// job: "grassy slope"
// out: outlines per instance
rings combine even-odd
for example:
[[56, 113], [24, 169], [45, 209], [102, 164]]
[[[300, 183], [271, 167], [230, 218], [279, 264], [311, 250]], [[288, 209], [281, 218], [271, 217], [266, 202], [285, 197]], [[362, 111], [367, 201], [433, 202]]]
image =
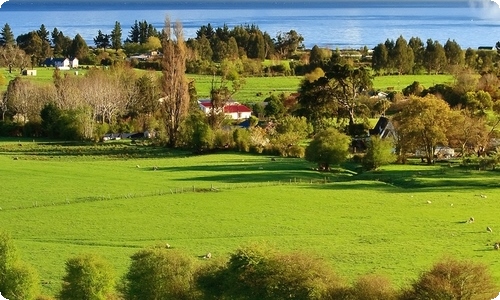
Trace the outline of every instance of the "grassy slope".
[[[141, 247], [164, 241], [196, 257], [210, 251], [215, 256], [225, 256], [240, 246], [250, 242], [267, 242], [279, 249], [308, 251], [327, 259], [338, 272], [351, 280], [359, 275], [373, 272], [387, 274], [400, 286], [445, 254], [482, 261], [490, 266], [499, 265], [500, 258], [490, 244], [499, 241], [497, 203], [500, 193], [497, 173], [468, 171], [444, 166], [391, 166], [380, 172], [366, 173], [353, 177], [343, 174], [328, 174], [330, 183], [320, 184], [325, 175], [312, 171], [309, 164], [299, 159], [279, 159], [273, 163], [268, 157], [233, 153], [188, 157], [180, 153], [153, 152], [157, 158], [142, 158], [141, 152], [121, 146], [95, 148], [90, 152], [84, 147], [41, 146], [22, 141], [22, 147], [15, 142], [0, 142], [0, 172], [4, 188], [0, 200], [0, 227], [13, 235], [24, 259], [36, 266], [43, 280], [51, 282], [44, 286], [44, 292], [52, 294], [59, 288], [65, 259], [79, 252], [98, 252], [115, 264], [119, 276], [126, 270], [129, 256]], [[213, 187], [219, 191], [191, 192], [194, 185], [196, 190]], [[477, 221], [472, 224], [463, 223], [472, 215]], [[492, 268], [496, 278], [500, 280], [500, 270]], [[494, 233], [486, 233], [486, 225], [494, 228]], [[152, 170], [152, 166], [159, 166], [157, 171]]]

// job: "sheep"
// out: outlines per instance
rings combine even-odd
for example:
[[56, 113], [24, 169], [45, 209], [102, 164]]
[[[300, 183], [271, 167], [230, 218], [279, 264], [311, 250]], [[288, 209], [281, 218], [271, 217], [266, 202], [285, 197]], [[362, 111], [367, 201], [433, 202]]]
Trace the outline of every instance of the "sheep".
[[427, 204], [430, 204], [433, 203], [429, 200], [428, 199]]
[[491, 230], [493, 229], [488, 226], [486, 229], [488, 232], [494, 232]]
[[167, 244], [165, 245], [167, 249], [171, 248], [171, 245], [169, 243], [165, 243]]
[[212, 255], [209, 251], [204, 257], [204, 259], [209, 259], [213, 256]]
[[475, 220], [474, 217], [470, 217], [468, 221], [468, 223], [474, 223]]
[[153, 166], [153, 170], [155, 171], [159, 169], [158, 168], [157, 166]]
[[498, 242], [494, 244], [494, 248], [495, 250], [499, 250], [500, 248], [500, 242]]
[[140, 165], [136, 165], [136, 168], [140, 168]]
[[480, 197], [483, 198], [487, 198], [487, 196], [483, 194], [481, 194]]

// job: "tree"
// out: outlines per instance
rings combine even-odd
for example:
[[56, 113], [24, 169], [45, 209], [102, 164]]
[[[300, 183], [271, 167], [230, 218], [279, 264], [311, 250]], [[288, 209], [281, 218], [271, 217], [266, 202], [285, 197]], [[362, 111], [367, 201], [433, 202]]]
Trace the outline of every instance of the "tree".
[[64, 36], [63, 32], [58, 30], [59, 29], [55, 28], [54, 29], [51, 34], [52, 42], [54, 49], [53, 48], [54, 56], [59, 57], [63, 57], [69, 54], [70, 52], [70, 48], [72, 43], [72, 39], [66, 36]]
[[110, 46], [110, 36], [107, 34], [103, 34], [101, 30], [98, 30], [98, 32], [97, 36], [93, 39], [96, 46], [96, 48], [101, 48], [105, 50]]
[[192, 299], [193, 288], [194, 284], [194, 273], [195, 267], [193, 259], [175, 250], [169, 249], [163, 246], [156, 246], [141, 250], [131, 256], [132, 261], [124, 279], [123, 295], [126, 300], [159, 299]]
[[428, 164], [432, 164], [434, 160], [434, 155], [435, 147], [439, 144], [447, 145], [446, 133], [448, 130], [450, 122], [450, 108], [446, 102], [432, 95], [428, 95], [425, 97], [412, 97], [401, 111], [396, 118], [398, 126], [397, 131], [399, 136], [404, 139], [402, 143], [414, 149], [408, 149], [404, 146], [404, 151], [422, 149]]
[[384, 165], [390, 164], [395, 161], [394, 148], [394, 141], [387, 139], [382, 139], [377, 136], [371, 136], [370, 139], [365, 156], [363, 158], [363, 166], [368, 170], [375, 170]]
[[299, 110], [299, 114], [306, 117], [316, 128], [323, 118], [330, 118], [336, 116], [339, 118], [344, 118], [348, 120], [350, 133], [354, 128], [355, 121], [358, 116], [364, 116], [366, 106], [362, 105], [359, 98], [360, 94], [372, 86], [371, 76], [369, 71], [364, 68], [354, 68], [347, 65], [340, 65], [334, 64], [325, 75], [312, 82], [304, 80], [300, 87], [300, 95], [298, 101], [300, 106]]
[[479, 145], [485, 145], [488, 139], [488, 131], [484, 117], [479, 117], [472, 114], [467, 109], [461, 109], [459, 110], [452, 110], [452, 115], [450, 119], [451, 123], [447, 135], [450, 147], [461, 149], [461, 154], [463, 158], [466, 154], [468, 149], [477, 149]]
[[19, 47], [20, 48], [25, 51], [25, 53], [31, 58], [32, 68], [36, 64], [37, 66], [41, 59], [44, 55], [45, 47], [42, 45], [44, 44], [42, 40], [35, 31], [28, 32], [30, 33], [19, 35], [16, 40]]
[[105, 300], [114, 293], [115, 277], [114, 272], [110, 264], [105, 260], [99, 256], [92, 254], [80, 254], [66, 261], [65, 269], [66, 273], [63, 278], [62, 288], [59, 295], [59, 299], [64, 300], [76, 299], [97, 300]]
[[120, 23], [117, 21], [116, 21], [113, 29], [111, 32], [110, 38], [111, 42], [111, 47], [117, 51], [122, 48], [122, 29]]
[[285, 58], [289, 58], [298, 48], [303, 46], [302, 44], [304, 39], [301, 35], [294, 30], [290, 30], [289, 32], [283, 33], [278, 33], [275, 40], [274, 47], [281, 57]]
[[424, 44], [420, 38], [416, 37], [412, 37], [408, 42], [408, 46], [412, 49], [414, 57], [414, 62], [413, 73], [416, 74], [423, 68], [424, 64], [424, 53], [425, 51]]
[[446, 65], [446, 56], [445, 51], [442, 45], [437, 40], [433, 41], [432, 39], [428, 39], [424, 54], [424, 65], [426, 68], [429, 75], [433, 72], [437, 73], [441, 72]]
[[21, 71], [27, 66], [29, 62], [29, 58], [24, 51], [16, 46], [5, 46], [0, 48], [0, 66], [8, 67], [10, 73], [12, 73], [12, 69], [17, 66]]
[[395, 46], [393, 50], [394, 54], [391, 56], [394, 61], [394, 65], [397, 69], [399, 74], [406, 74], [413, 70], [414, 62], [414, 57], [413, 50], [408, 45], [405, 39], [401, 35], [396, 41]]
[[14, 35], [9, 24], [7, 23], [6, 23], [0, 32], [0, 46], [14, 46], [16, 42], [14, 36]]
[[445, 258], [438, 262], [428, 271], [426, 271], [403, 293], [402, 300], [446, 299], [478, 300], [487, 299], [491, 299], [498, 295], [498, 290], [486, 265], [469, 261], [461, 261], [450, 258]]
[[328, 128], [317, 133], [312, 141], [307, 147], [305, 153], [305, 158], [307, 161], [314, 162], [318, 164], [319, 169], [324, 170], [329, 170], [331, 165], [338, 165], [345, 161], [349, 153], [349, 146], [351, 142], [349, 136], [346, 135], [333, 128]]
[[265, 103], [267, 103], [264, 108], [265, 113], [267, 117], [271, 117], [278, 118], [282, 116], [285, 113], [286, 109], [285, 109], [283, 101], [284, 99], [279, 97], [274, 94], [264, 100]]
[[80, 34], [77, 34], [73, 40], [70, 47], [70, 51], [69, 53], [71, 57], [75, 57], [81, 60], [87, 56], [88, 54], [88, 47], [84, 39], [82, 38]]
[[50, 35], [49, 31], [46, 28], [44, 24], [43, 23], [40, 27], [40, 29], [36, 31], [38, 35], [42, 40], [43, 41], [50, 42], [49, 35]]
[[464, 63], [464, 53], [461, 48], [459, 44], [454, 40], [452, 40], [448, 39], [444, 46], [444, 49], [447, 61], [447, 65], [450, 66], [462, 66]]
[[301, 117], [285, 116], [277, 120], [275, 131], [270, 134], [271, 138], [271, 142], [273, 146], [279, 153], [281, 156], [304, 157], [304, 148], [299, 144], [304, 140], [309, 137], [313, 130], [312, 126], [307, 121], [306, 117]]
[[171, 148], [175, 146], [179, 137], [179, 128], [188, 111], [189, 103], [188, 83], [185, 74], [185, 69], [186, 47], [184, 41], [182, 26], [179, 21], [172, 27], [169, 17], [165, 22], [165, 27], [163, 33], [162, 50], [163, 54], [162, 63], [162, 93], [161, 110], [166, 129], [168, 140], [168, 144]]
[[372, 67], [375, 71], [380, 72], [386, 68], [387, 68], [388, 64], [388, 58], [389, 56], [387, 48], [385, 44], [381, 43], [374, 48], [372, 58]]

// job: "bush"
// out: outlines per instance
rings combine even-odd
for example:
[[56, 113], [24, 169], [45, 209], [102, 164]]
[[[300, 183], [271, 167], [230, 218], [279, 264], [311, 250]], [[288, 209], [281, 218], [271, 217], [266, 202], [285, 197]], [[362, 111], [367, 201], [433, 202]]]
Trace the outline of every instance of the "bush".
[[376, 170], [381, 166], [389, 164], [395, 161], [396, 159], [393, 148], [393, 140], [384, 140], [376, 136], [371, 136], [366, 153], [362, 160], [364, 168], [368, 170]]
[[110, 264], [99, 256], [88, 254], [82, 254], [70, 259], [66, 263], [66, 274], [63, 279], [62, 289], [58, 298], [62, 300], [69, 299], [82, 299], [105, 300], [114, 293], [114, 283], [115, 285], [114, 272]]
[[410, 288], [403, 292], [400, 300], [449, 299], [460, 299], [475, 300], [492, 299], [498, 295], [498, 287], [495, 286], [491, 275], [486, 265], [481, 264], [470, 261], [461, 261], [449, 258], [445, 258], [434, 265], [431, 270], [425, 272], [412, 284]]
[[126, 299], [192, 299], [194, 291], [194, 276], [195, 268], [194, 261], [189, 257], [181, 253], [163, 246], [156, 246], [151, 248], [143, 249], [131, 256], [132, 262], [124, 280], [124, 289], [123, 293]]
[[329, 170], [331, 165], [338, 165], [346, 160], [349, 153], [350, 137], [333, 128], [329, 128], [321, 131], [317, 134], [306, 149], [305, 152], [305, 159], [309, 161], [318, 163], [319, 168], [323, 170]]

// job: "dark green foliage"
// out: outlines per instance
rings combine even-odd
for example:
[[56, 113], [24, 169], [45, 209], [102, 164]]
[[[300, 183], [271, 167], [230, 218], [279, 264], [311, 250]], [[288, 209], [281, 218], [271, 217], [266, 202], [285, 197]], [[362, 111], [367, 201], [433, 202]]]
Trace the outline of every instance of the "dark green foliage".
[[9, 24], [6, 23], [0, 32], [0, 46], [14, 46], [16, 41], [15, 40], [14, 35]]
[[408, 86], [403, 89], [403, 95], [408, 96], [413, 95], [417, 96], [421, 96], [423, 91], [424, 91], [424, 87], [417, 81], [415, 81], [410, 85]]
[[87, 56], [88, 54], [88, 47], [84, 39], [82, 38], [80, 34], [77, 34], [73, 40], [71, 45], [69, 49], [69, 54], [71, 57], [75, 57], [81, 60]]
[[93, 39], [96, 46], [96, 48], [101, 48], [105, 50], [111, 45], [110, 39], [110, 35], [106, 34], [103, 34], [101, 30], [99, 30], [97, 36]]
[[315, 162], [321, 170], [329, 170], [331, 165], [339, 165], [345, 161], [349, 152], [350, 138], [346, 135], [333, 128], [329, 128], [318, 133], [314, 138], [306, 149], [305, 154], [305, 159], [311, 162]]
[[117, 51], [122, 48], [122, 31], [120, 23], [117, 20], [113, 29], [110, 35], [111, 47]]

